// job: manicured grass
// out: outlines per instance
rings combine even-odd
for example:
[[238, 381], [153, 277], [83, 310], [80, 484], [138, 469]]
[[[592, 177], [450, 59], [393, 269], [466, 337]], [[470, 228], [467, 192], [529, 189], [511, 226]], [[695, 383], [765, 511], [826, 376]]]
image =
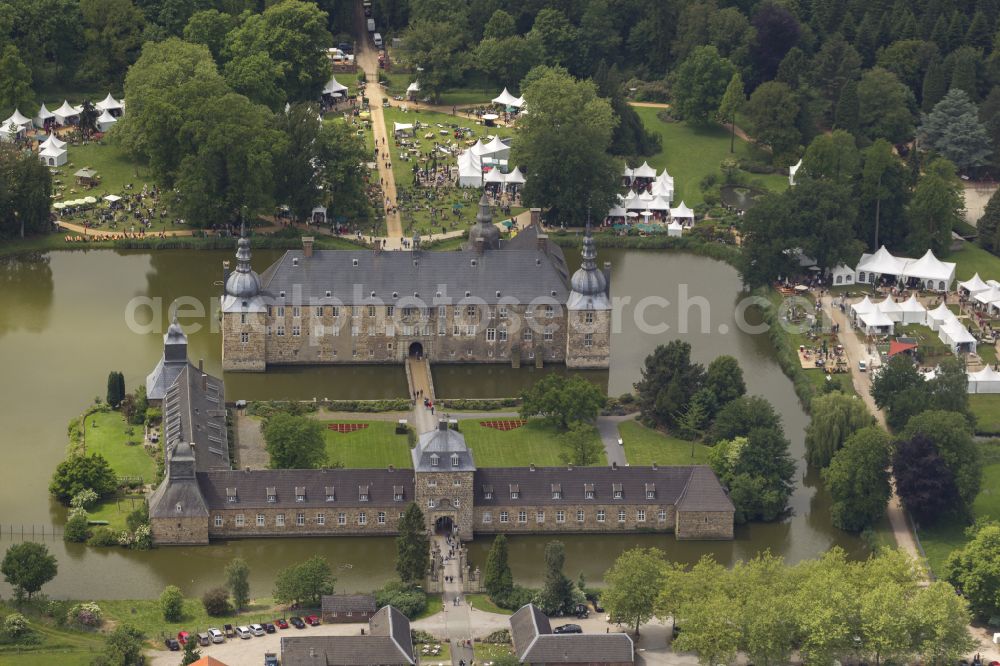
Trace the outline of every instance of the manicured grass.
[[140, 600], [114, 600], [97, 602], [105, 613], [106, 618], [131, 624], [142, 631], [150, 642], [161, 648], [163, 638], [176, 635], [181, 630], [188, 631], [192, 636], [211, 627], [222, 628], [224, 624], [243, 625], [254, 623], [270, 622], [279, 617], [286, 617], [292, 615], [308, 615], [305, 611], [290, 612], [277, 609], [269, 598], [255, 600], [249, 609], [242, 614], [225, 617], [210, 617], [205, 611], [200, 598], [185, 598], [181, 622], [165, 622], [158, 599]]
[[[140, 477], [147, 483], [155, 482], [156, 475], [156, 462], [143, 446], [143, 430], [142, 426], [129, 426], [119, 411], [98, 412], [86, 417], [86, 435], [85, 448], [87, 454], [98, 453], [105, 457], [116, 474], [120, 477]], [[130, 436], [125, 431], [130, 427], [134, 430]], [[130, 440], [136, 444], [126, 444]]]
[[694, 443], [665, 435], [642, 425], [635, 421], [623, 421], [619, 426], [619, 432], [623, 442], [626, 458], [630, 465], [650, 465], [655, 462], [659, 465], [680, 465], [707, 464], [710, 447], [699, 443]]
[[443, 598], [438, 594], [429, 594], [427, 597], [427, 605], [424, 611], [413, 620], [417, 620], [435, 615], [443, 610]]
[[970, 279], [977, 272], [983, 280], [994, 279], [1000, 279], [1000, 257], [996, 256], [973, 243], [966, 242], [959, 251], [950, 253], [944, 260], [956, 263], [956, 277], [958, 281]]
[[0, 605], [0, 617], [15, 611], [23, 613], [28, 619], [30, 627], [42, 639], [38, 645], [22, 647], [7, 645], [0, 646], [0, 666], [47, 666], [53, 664], [72, 666], [83, 666], [88, 665], [103, 645], [103, 637], [96, 633], [72, 631], [55, 627], [51, 619], [41, 617], [33, 605], [19, 609], [12, 606]]
[[[731, 156], [749, 158], [751, 146], [737, 137], [735, 144], [735, 153], [730, 153], [730, 134], [722, 127], [714, 124], [706, 127], [698, 127], [685, 122], [665, 123], [656, 116], [663, 109], [643, 107], [635, 107], [635, 111], [641, 118], [646, 129], [659, 135], [662, 141], [662, 152], [645, 159], [659, 171], [665, 167], [675, 179], [674, 206], [683, 201], [690, 207], [703, 202], [699, 184], [708, 173], [719, 173], [721, 161]], [[782, 191], [788, 187], [787, 176], [775, 174], [770, 175], [750, 174], [751, 180], [757, 180], [766, 188], [776, 191]]]
[[329, 429], [325, 431], [327, 453], [331, 461], [341, 462], [346, 468], [387, 468], [390, 464], [401, 469], [413, 468], [406, 435], [394, 434], [395, 423], [388, 421], [368, 421], [368, 427], [351, 433], [339, 433]]
[[976, 418], [976, 433], [984, 435], [1000, 435], [1000, 394], [977, 394], [969, 396], [970, 405], [972, 412]]
[[507, 615], [512, 615], [513, 611], [501, 608], [492, 602], [487, 594], [468, 594], [465, 598], [468, 603], [474, 608], [481, 611], [498, 614]]
[[483, 663], [493, 661], [501, 657], [513, 654], [512, 645], [474, 642], [473, 646], [475, 663]]
[[88, 512], [88, 519], [92, 521], [106, 521], [108, 527], [117, 532], [127, 530], [126, 518], [132, 511], [141, 507], [145, 500], [140, 496], [131, 496], [118, 499], [113, 498], [101, 501]]
[[[556, 428], [538, 420], [530, 420], [522, 427], [507, 431], [502, 431], [480, 425], [480, 420], [460, 420], [460, 430], [465, 435], [467, 444], [473, 451], [475, 462], [478, 467], [526, 467], [532, 464], [539, 466], [559, 466], [563, 464], [559, 456], [561, 448], [557, 438], [559, 433]], [[606, 460], [602, 450], [598, 465], [606, 465]]]
[[[975, 520], [1000, 520], [1000, 445], [993, 442], [980, 442], [979, 446], [984, 464], [981, 489], [973, 505], [973, 516]], [[951, 521], [931, 527], [923, 527], [918, 530], [921, 542], [927, 557], [928, 563], [934, 573], [939, 577], [945, 574], [945, 563], [952, 550], [963, 547], [968, 540], [965, 533], [966, 525]]]

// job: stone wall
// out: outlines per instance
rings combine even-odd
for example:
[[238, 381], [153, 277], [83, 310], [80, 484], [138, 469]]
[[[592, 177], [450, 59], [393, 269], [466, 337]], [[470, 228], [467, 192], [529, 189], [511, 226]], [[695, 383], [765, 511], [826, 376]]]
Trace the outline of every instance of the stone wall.
[[[207, 535], [213, 539], [222, 538], [298, 536], [367, 536], [396, 535], [398, 528], [398, 523], [407, 503], [402, 502], [394, 505], [373, 505], [369, 507], [297, 507], [293, 506], [260, 508], [239, 508], [219, 510], [211, 510], [208, 520]], [[258, 513], [264, 515], [264, 526], [259, 526], [257, 522]], [[278, 526], [278, 515], [284, 515], [284, 526]], [[378, 522], [379, 513], [384, 513], [384, 525]], [[238, 526], [238, 515], [243, 515], [243, 526]], [[302, 513], [302, 525], [297, 525], [297, 516]], [[216, 523], [219, 516], [222, 520], [221, 526]], [[343, 513], [343, 525], [339, 518]], [[365, 522], [361, 523], [362, 512]]]
[[730, 540], [734, 538], [734, 521], [732, 512], [703, 512], [683, 511], [677, 513], [676, 526], [676, 539], [683, 539], [706, 540], [713, 539]]
[[[566, 366], [573, 368], [609, 368], [610, 362], [611, 311], [568, 311], [568, 328], [566, 346]], [[589, 315], [591, 320], [587, 321]]]
[[[590, 503], [580, 504], [525, 506], [504, 506], [474, 507], [474, 532], [479, 533], [604, 533], [650, 531], [671, 532], [675, 530], [675, 508], [671, 505], [654, 504], [604, 505]], [[619, 522], [619, 511], [625, 511], [624, 522]], [[502, 512], [507, 512], [507, 523], [502, 522]], [[521, 511], [525, 513], [525, 522], [519, 521]], [[602, 509], [604, 513], [604, 521], [599, 520]], [[559, 512], [563, 512], [563, 521], [559, 521]], [[583, 511], [583, 521], [578, 516], [579, 511]], [[539, 521], [539, 511], [543, 514], [543, 519]]]
[[152, 537], [154, 545], [203, 545], [209, 543], [208, 519], [204, 517], [181, 517], [177, 518], [157, 518], [151, 519], [150, 524]]
[[[223, 369], [227, 371], [265, 371], [266, 345], [262, 313], [222, 313], [222, 361]], [[243, 343], [241, 335], [246, 333], [248, 341]]]
[[415, 501], [424, 514], [428, 530], [433, 531], [438, 518], [450, 517], [461, 540], [471, 540], [476, 527], [473, 523], [474, 519], [473, 494], [473, 472], [457, 472], [441, 471], [439, 472], [420, 472], [416, 474], [414, 495]]

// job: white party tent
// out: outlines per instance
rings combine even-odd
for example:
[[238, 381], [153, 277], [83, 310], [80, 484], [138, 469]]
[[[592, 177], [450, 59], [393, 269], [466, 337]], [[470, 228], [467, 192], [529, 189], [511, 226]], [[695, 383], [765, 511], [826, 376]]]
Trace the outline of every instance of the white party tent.
[[54, 134], [50, 134], [39, 146], [40, 150], [50, 147], [54, 147], [60, 149], [67, 147], [67, 143], [61, 140]]
[[855, 317], [876, 311], [876, 306], [866, 294], [863, 300], [853, 304], [850, 306], [852, 313]]
[[861, 323], [861, 327], [864, 328], [866, 333], [871, 335], [876, 334], [892, 334], [894, 327], [894, 322], [884, 313], [877, 310], [870, 312], [861, 313], [857, 316]]
[[70, 124], [74, 118], [78, 118], [81, 110], [80, 109], [69, 104], [67, 100], [64, 100], [63, 104], [56, 110], [53, 113], [54, 118], [57, 123], [61, 125], [66, 125]]
[[485, 175], [483, 179], [485, 183], [495, 183], [504, 184], [506, 181], [505, 175], [498, 168], [491, 168]]
[[692, 225], [694, 221], [694, 214], [693, 210], [686, 206], [686, 204], [682, 201], [678, 207], [670, 209], [671, 218], [674, 220], [689, 220]]
[[969, 383], [968, 388], [968, 393], [1000, 393], [1000, 373], [995, 370], [990, 366], [986, 366], [981, 370], [968, 374]]
[[622, 205], [628, 210], [645, 210], [647, 202], [643, 201], [638, 195], [633, 192], [629, 192]]
[[0, 125], [0, 141], [9, 142], [13, 141], [22, 135], [23, 132], [18, 125], [12, 123]]
[[12, 115], [5, 120], [4, 120], [2, 124], [4, 128], [8, 128], [11, 125], [16, 125], [18, 129], [18, 132], [25, 132], [32, 127], [32, 120], [20, 113], [18, 109], [15, 109]]
[[831, 272], [831, 277], [834, 285], [854, 284], [855, 272], [851, 269], [843, 264], [838, 264]]
[[419, 81], [412, 81], [408, 86], [406, 92], [408, 97], [414, 97], [421, 91], [421, 87]]
[[495, 104], [507, 107], [513, 107], [517, 108], [523, 105], [524, 100], [522, 98], [518, 98], [509, 93], [505, 86], [501, 94], [491, 100]]
[[920, 259], [908, 262], [903, 273], [904, 277], [920, 280], [927, 290], [948, 291], [954, 281], [956, 264], [951, 262], [941, 262], [929, 248]]
[[675, 237], [683, 236], [682, 235], [683, 226], [675, 221], [671, 221], [667, 226], [668, 236]]
[[1000, 307], [1000, 290], [996, 287], [990, 287], [988, 290], [979, 292], [973, 295], [973, 299], [978, 303], [985, 306]]
[[958, 321], [956, 316], [943, 302], [933, 310], [929, 310], [926, 315], [927, 324], [932, 330], [937, 331], [948, 322], [953, 321]]
[[971, 279], [964, 281], [958, 283], [959, 288], [970, 295], [989, 290], [991, 285], [981, 279], [977, 272]]
[[630, 182], [633, 177], [633, 169], [632, 169], [626, 165], [623, 170], [623, 177], [629, 180]]
[[648, 209], [655, 211], [669, 211], [670, 209], [669, 201], [668, 201], [661, 196], [654, 196], [652, 200], [648, 204]]
[[44, 165], [51, 167], [56, 167], [65, 165], [68, 160], [68, 154], [66, 149], [53, 146], [49, 146], [40, 150], [38, 154], [41, 161]]
[[882, 275], [897, 276], [903, 275], [908, 259], [894, 257], [883, 244], [875, 254], [863, 254], [856, 268], [857, 282], [862, 283], [874, 283], [876, 276]]
[[968, 352], [975, 350], [976, 339], [957, 319], [953, 319], [942, 324], [938, 331], [940, 340], [952, 348], [953, 353]]
[[323, 95], [346, 94], [348, 90], [348, 87], [341, 84], [336, 80], [335, 76], [332, 76], [328, 83], [324, 87], [322, 91]]
[[634, 169], [632, 174], [634, 178], [642, 178], [655, 179], [657, 175], [656, 170], [648, 164], [645, 160], [642, 165]]
[[656, 179], [652, 185], [651, 192], [653, 195], [662, 197], [668, 202], [672, 201], [673, 195], [673, 186], [672, 179], [668, 181], [661, 179]]
[[901, 322], [903, 319], [903, 311], [901, 305], [893, 300], [891, 297], [886, 297], [885, 300], [876, 304], [876, 309], [890, 318], [894, 322]]
[[467, 150], [460, 154], [457, 159], [459, 175], [458, 182], [458, 187], [480, 187], [483, 181], [482, 166], [482, 162], [480, 156], [475, 154], [472, 150]]
[[801, 158], [796, 164], [789, 167], [789, 176], [788, 178], [790, 187], [795, 185], [795, 176], [797, 172], [802, 165], [802, 160]]
[[[515, 184], [518, 185], [523, 185], [526, 181], [525, 177], [518, 167], [515, 167], [512, 171], [507, 174], [505, 181], [507, 185]], [[622, 215], [624, 215], [623, 211]]]
[[102, 132], [106, 132], [112, 128], [117, 123], [117, 119], [111, 114], [109, 110], [104, 110], [98, 118], [97, 117], [96, 123], [98, 131]]
[[614, 206], [608, 211], [607, 217], [625, 217], [627, 212], [626, 209], [619, 205], [620, 206]]
[[488, 143], [484, 145], [482, 154], [489, 156], [495, 159], [505, 159], [509, 157], [510, 147], [502, 142], [498, 136], [494, 136], [494, 138]]
[[42, 103], [40, 108], [33, 121], [36, 127], [40, 129], [44, 127], [47, 120], [54, 118], [54, 114], [47, 109], [46, 105]]
[[899, 304], [902, 312], [902, 324], [921, 324], [925, 325], [927, 320], [927, 310], [917, 299], [915, 294], [912, 294], [908, 300]]
[[404, 135], [412, 136], [414, 131], [414, 125], [411, 123], [407, 123], [393, 122], [393, 133], [395, 136]]
[[481, 140], [477, 140], [476, 143], [471, 146], [468, 151], [477, 156], [481, 156], [486, 154], [485, 147]]
[[101, 101], [95, 104], [95, 108], [100, 111], [105, 111], [109, 112], [122, 111], [123, 107], [122, 103], [115, 99], [110, 93]]

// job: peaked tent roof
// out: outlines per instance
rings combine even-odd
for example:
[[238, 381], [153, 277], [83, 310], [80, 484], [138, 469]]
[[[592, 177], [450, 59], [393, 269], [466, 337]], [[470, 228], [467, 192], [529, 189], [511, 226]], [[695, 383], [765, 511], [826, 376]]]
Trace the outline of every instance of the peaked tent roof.
[[675, 218], [687, 218], [694, 219], [694, 214], [693, 210], [686, 206], [683, 200], [678, 207], [671, 209], [671, 216]]
[[503, 91], [495, 98], [491, 100], [493, 103], [505, 106], [518, 107], [523, 104], [523, 99], [515, 97], [509, 93], [506, 87], [504, 87]]
[[852, 312], [856, 315], [872, 312], [876, 310], [876, 306], [866, 294], [863, 300], [851, 305]]
[[332, 94], [336, 93], [345, 92], [348, 90], [348, 87], [341, 84], [336, 80], [335, 76], [332, 76], [328, 83], [325, 86], [323, 90], [323, 94]]
[[79, 114], [81, 112], [76, 108], [69, 104], [68, 100], [64, 100], [63, 104], [55, 111], [53, 112], [54, 116], [65, 118]]
[[987, 290], [974, 294], [973, 298], [978, 302], [984, 304], [991, 304], [1000, 302], [1000, 290], [996, 287], [991, 287]]
[[12, 115], [2, 122], [4, 126], [7, 126], [13, 124], [20, 126], [26, 126], [32, 123], [30, 119], [21, 114], [19, 110], [15, 109]]
[[657, 174], [655, 169], [649, 165], [647, 161], [644, 161], [642, 165], [633, 169], [633, 177], [640, 178], [649, 178], [651, 179], [656, 178]]
[[626, 211], [624, 207], [620, 206], [613, 206], [609, 211], [607, 215], [609, 217], [622, 217], [626, 216]]
[[886, 297], [884, 300], [876, 304], [878, 311], [888, 314], [893, 313], [901, 313], [903, 310], [900, 304], [896, 302], [890, 297]]
[[953, 319], [946, 322], [941, 326], [940, 331], [944, 333], [951, 341], [957, 344], [975, 343], [976, 339], [957, 319]]
[[51, 158], [59, 158], [67, 153], [66, 149], [53, 146], [47, 146], [38, 152], [39, 156]]
[[803, 160], [800, 158], [796, 164], [789, 166], [789, 175], [793, 177], [802, 165]]
[[978, 273], [975, 273], [971, 279], [957, 283], [959, 287], [973, 294], [983, 291], [985, 291], [989, 289], [991, 285], [988, 284], [981, 279]]
[[670, 206], [668, 201], [661, 196], [658, 195], [654, 197], [652, 201], [648, 202], [648, 208], [651, 210], [662, 211], [666, 211], [670, 210]]
[[509, 184], [523, 184], [527, 181], [525, 177], [520, 170], [519, 167], [515, 167], [512, 171], [507, 174], [506, 177], [505, 182]]
[[979, 382], [1000, 382], [1000, 372], [994, 370], [992, 366], [987, 365], [979, 371], [968, 373], [969, 380]]
[[35, 120], [40, 124], [44, 124], [44, 121], [54, 117], [54, 114], [50, 111], [48, 109], [44, 103], [42, 103], [38, 112], [36, 115]]
[[393, 121], [393, 132], [396, 133], [396, 132], [412, 130], [414, 129], [414, 125], [410, 123], [402, 123]]
[[414, 81], [409, 84], [407, 88], [407, 92], [420, 92], [421, 88], [419, 81]]
[[98, 118], [96, 122], [101, 123], [117, 123], [117, 118], [110, 114], [109, 110], [105, 109]]
[[920, 303], [915, 294], [911, 294], [909, 299], [899, 304], [901, 312], [918, 312], [922, 313], [927, 311], [926, 307]]
[[890, 342], [888, 354], [890, 358], [900, 353], [917, 348], [917, 344], [910, 342], [902, 342], [894, 340]]
[[863, 312], [858, 314], [858, 316], [866, 328], [871, 328], [892, 327], [895, 323], [886, 314], [878, 310], [875, 310], [871, 312]]
[[485, 147], [481, 140], [477, 140], [475, 144], [470, 147], [467, 152], [471, 153], [477, 156], [480, 156], [486, 154]]
[[40, 148], [43, 149], [50, 147], [61, 148], [65, 148], [67, 144], [63, 141], [53, 134], [50, 134], [46, 140], [40, 144]]
[[494, 138], [488, 143], [483, 146], [483, 154], [490, 155], [505, 151], [509, 151], [510, 147], [502, 142], [499, 136], [494, 136]]
[[942, 302], [937, 307], [932, 310], [928, 310], [928, 316], [936, 320], [942, 321], [943, 320], [956, 318], [955, 314]]
[[908, 259], [896, 257], [890, 253], [883, 244], [874, 254], [863, 254], [857, 266], [857, 271], [885, 275], [903, 275], [907, 265]]
[[929, 248], [924, 255], [918, 260], [908, 262], [904, 269], [903, 274], [908, 277], [912, 277], [924, 279], [945, 280], [951, 280], [954, 276], [956, 264], [949, 262], [941, 262]]
[[489, 183], [505, 183], [506, 179], [505, 175], [499, 169], [493, 168], [485, 174], [484, 178], [484, 182]]
[[96, 109], [103, 111], [114, 109], [119, 109], [123, 108], [122, 104], [112, 96], [110, 92], [109, 92], [106, 97], [95, 105]]

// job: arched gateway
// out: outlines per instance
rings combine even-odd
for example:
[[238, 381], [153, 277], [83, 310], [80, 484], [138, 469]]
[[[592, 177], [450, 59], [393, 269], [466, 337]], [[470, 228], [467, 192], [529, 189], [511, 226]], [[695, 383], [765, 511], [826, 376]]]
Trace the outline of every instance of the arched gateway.
[[473, 480], [476, 469], [472, 455], [461, 433], [448, 427], [447, 421], [441, 420], [435, 430], [421, 434], [417, 445], [412, 451], [415, 480], [414, 496], [417, 503], [424, 512], [427, 527], [429, 531], [453, 533], [463, 540], [471, 540], [473, 536]]

